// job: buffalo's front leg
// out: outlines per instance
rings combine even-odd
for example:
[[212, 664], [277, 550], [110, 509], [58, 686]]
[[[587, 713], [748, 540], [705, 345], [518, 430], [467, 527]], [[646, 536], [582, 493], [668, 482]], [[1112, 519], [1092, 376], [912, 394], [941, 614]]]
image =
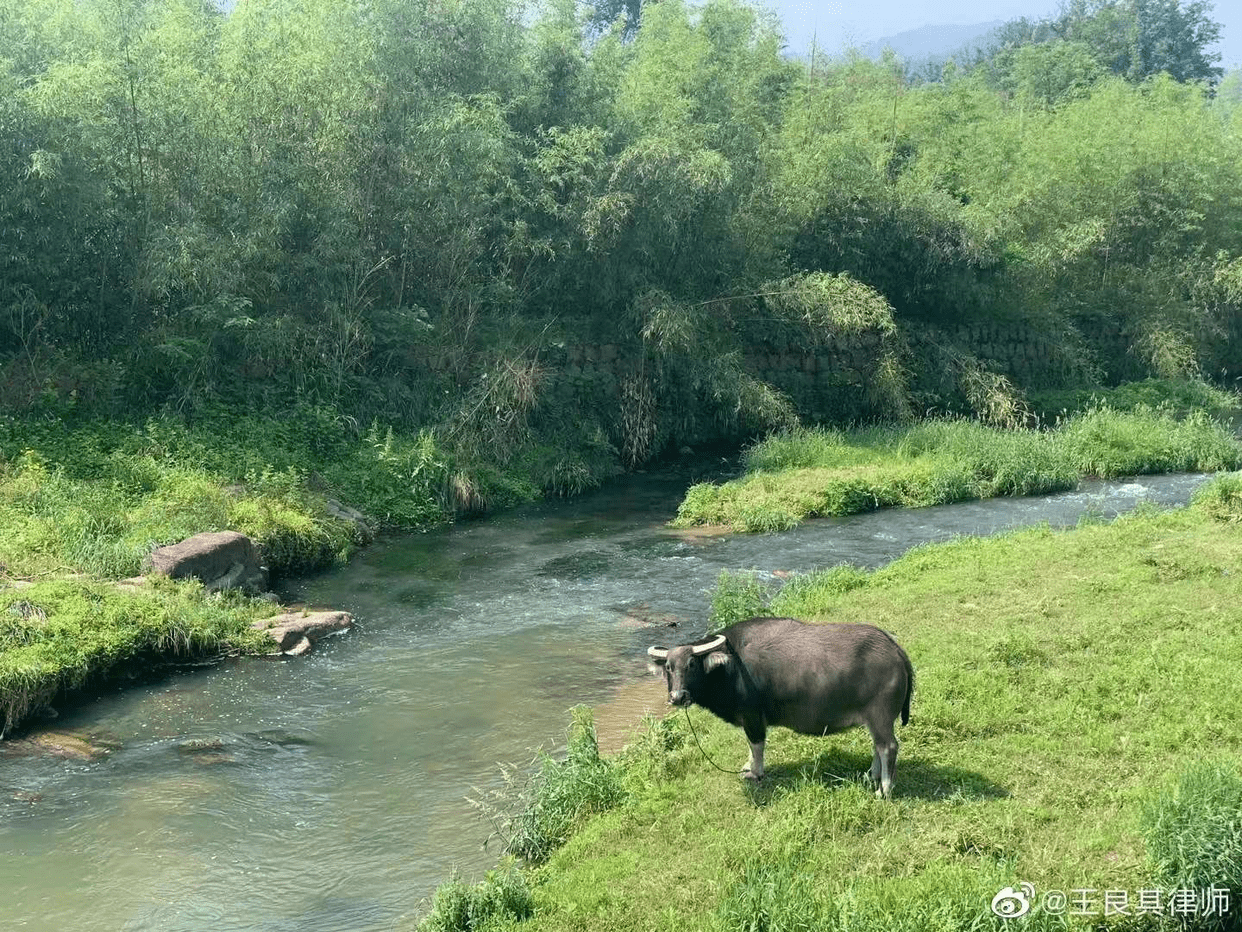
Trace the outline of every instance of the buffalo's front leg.
[[751, 754], [749, 764], [742, 770], [742, 775], [745, 779], [760, 780], [764, 774], [764, 753], [766, 737], [766, 725], [762, 718], [744, 721], [743, 727], [749, 742]]

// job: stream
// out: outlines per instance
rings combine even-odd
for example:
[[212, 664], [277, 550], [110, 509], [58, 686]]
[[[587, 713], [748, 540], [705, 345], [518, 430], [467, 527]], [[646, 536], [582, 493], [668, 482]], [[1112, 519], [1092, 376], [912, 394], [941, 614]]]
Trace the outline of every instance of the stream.
[[4, 930], [159, 930], [163, 932], [365, 932], [413, 927], [433, 889], [453, 871], [477, 879], [503, 852], [469, 798], [504, 787], [500, 764], [528, 770], [538, 750], [562, 747], [572, 705], [604, 705], [646, 679], [646, 646], [688, 640], [706, 628], [709, 592], [721, 570], [802, 571], [844, 563], [876, 568], [917, 544], [1038, 523], [1073, 525], [1085, 512], [1113, 516], [1143, 501], [1183, 505], [1205, 476], [1178, 475], [1084, 484], [1075, 492], [817, 520], [775, 537], [678, 534], [664, 529], [690, 479], [684, 471], [632, 476], [572, 502], [545, 503], [433, 533], [383, 538], [342, 568], [290, 585], [285, 598], [354, 612], [358, 627], [294, 661], [240, 659], [112, 692], [63, 714], [47, 727], [89, 734], [115, 749], [95, 761], [0, 754], [0, 924]]

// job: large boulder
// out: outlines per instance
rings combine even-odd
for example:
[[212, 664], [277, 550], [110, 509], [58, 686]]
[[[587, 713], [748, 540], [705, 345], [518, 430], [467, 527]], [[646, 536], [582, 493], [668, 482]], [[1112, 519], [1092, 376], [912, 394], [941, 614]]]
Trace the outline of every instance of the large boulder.
[[343, 631], [352, 626], [352, 615], [343, 611], [321, 611], [317, 612], [289, 612], [254, 622], [252, 627], [264, 631], [272, 638], [280, 652], [296, 655], [307, 653], [316, 641], [328, 635]]
[[364, 544], [371, 542], [375, 536], [375, 529], [361, 512], [332, 498], [327, 498], [326, 503], [326, 511], [330, 517], [350, 524], [354, 529], [357, 541]]
[[147, 565], [150, 572], [165, 575], [171, 578], [198, 578], [208, 591], [227, 589], [241, 589], [256, 593], [265, 590], [267, 582], [267, 569], [261, 565], [258, 549], [248, 537], [235, 531], [201, 533], [176, 544], [158, 548], [148, 556]]

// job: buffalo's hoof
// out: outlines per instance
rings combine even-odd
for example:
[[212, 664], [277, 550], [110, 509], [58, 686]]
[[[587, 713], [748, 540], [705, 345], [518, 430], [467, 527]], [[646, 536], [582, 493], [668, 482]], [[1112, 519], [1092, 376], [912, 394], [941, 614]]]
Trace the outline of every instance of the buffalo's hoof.
[[763, 777], [763, 773], [757, 774], [748, 769], [743, 771], [741, 775], [744, 779], [755, 782], [760, 781]]

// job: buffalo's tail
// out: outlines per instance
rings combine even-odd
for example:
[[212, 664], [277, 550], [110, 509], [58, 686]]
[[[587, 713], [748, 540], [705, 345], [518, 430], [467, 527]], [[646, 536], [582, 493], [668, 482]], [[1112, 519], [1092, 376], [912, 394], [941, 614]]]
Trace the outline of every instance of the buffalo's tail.
[[907, 677], [907, 687], [903, 706], [901, 716], [903, 726], [908, 724], [910, 716], [910, 705], [914, 690], [915, 680], [915, 673], [912, 665], [908, 657], [902, 649], [902, 658], [905, 666]]

